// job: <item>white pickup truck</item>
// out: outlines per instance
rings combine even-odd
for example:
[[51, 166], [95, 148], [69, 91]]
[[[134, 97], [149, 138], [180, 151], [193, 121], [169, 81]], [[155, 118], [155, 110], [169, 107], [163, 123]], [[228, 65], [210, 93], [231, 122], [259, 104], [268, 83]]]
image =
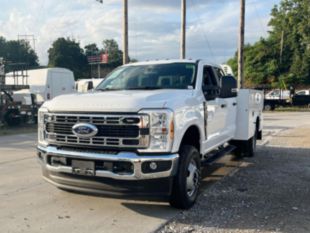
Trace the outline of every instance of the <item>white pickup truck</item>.
[[201, 60], [167, 60], [129, 64], [116, 69], [91, 93], [64, 95], [47, 102], [39, 110], [38, 142], [37, 155], [42, 165], [43, 177], [49, 182], [61, 189], [109, 195], [130, 195], [166, 197], [173, 207], [185, 209], [189, 208], [194, 204], [197, 197], [201, 179], [201, 167], [234, 150], [235, 154], [240, 157], [254, 155], [257, 140], [262, 138], [262, 125], [263, 93], [255, 90], [237, 89], [235, 77], [225, 75], [221, 67]]

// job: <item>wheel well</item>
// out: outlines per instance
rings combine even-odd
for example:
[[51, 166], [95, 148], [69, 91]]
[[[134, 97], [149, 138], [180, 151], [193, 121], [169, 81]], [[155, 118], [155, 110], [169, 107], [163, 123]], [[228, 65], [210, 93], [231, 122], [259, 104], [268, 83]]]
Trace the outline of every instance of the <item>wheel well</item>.
[[260, 126], [260, 119], [261, 118], [257, 117], [256, 122], [256, 130], [259, 130]]
[[257, 117], [256, 122], [256, 126], [257, 138], [258, 140], [262, 140], [262, 131], [259, 131], [260, 127], [260, 119], [261, 118]]
[[190, 126], [185, 133], [181, 142], [181, 146], [184, 145], [189, 145], [194, 146], [199, 152], [200, 150], [200, 134], [199, 130], [197, 126]]

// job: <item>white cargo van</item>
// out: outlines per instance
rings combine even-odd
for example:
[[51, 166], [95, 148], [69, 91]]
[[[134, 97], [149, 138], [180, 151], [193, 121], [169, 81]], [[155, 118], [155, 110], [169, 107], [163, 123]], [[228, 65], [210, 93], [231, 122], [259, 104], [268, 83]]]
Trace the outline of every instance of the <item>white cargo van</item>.
[[18, 76], [18, 72], [15, 72], [15, 78], [13, 78], [13, 73], [6, 74], [6, 84], [13, 85], [29, 85], [30, 89], [30, 93], [36, 94], [36, 98], [39, 103], [52, 99], [57, 96], [64, 94], [75, 93], [75, 85], [73, 72], [67, 69], [63, 68], [46, 68], [42, 69], [28, 70], [28, 78], [21, 77], [23, 76]]

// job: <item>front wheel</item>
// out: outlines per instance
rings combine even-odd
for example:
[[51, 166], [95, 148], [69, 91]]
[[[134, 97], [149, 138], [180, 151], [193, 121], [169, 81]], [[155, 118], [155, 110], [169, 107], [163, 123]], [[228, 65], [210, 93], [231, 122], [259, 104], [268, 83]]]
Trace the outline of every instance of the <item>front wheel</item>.
[[199, 153], [195, 147], [189, 145], [181, 146], [180, 152], [180, 156], [178, 172], [174, 179], [173, 184], [172, 193], [170, 199], [170, 205], [176, 208], [181, 209], [188, 209], [193, 206], [197, 198], [200, 185], [201, 181], [201, 177], [200, 170], [201, 169], [200, 162], [200, 157]]

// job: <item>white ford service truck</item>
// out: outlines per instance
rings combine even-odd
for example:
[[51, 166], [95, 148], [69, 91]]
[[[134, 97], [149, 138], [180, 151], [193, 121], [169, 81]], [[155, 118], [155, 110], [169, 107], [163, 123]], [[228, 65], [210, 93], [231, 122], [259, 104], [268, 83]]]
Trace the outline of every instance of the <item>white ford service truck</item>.
[[91, 93], [65, 95], [57, 97], [45, 103], [39, 110], [38, 146], [37, 155], [42, 165], [43, 177], [48, 181], [61, 189], [110, 195], [130, 195], [166, 197], [172, 206], [184, 209], [190, 208], [194, 204], [197, 197], [201, 179], [201, 167], [232, 151], [239, 157], [254, 155], [257, 139], [261, 139], [262, 129], [263, 92], [244, 89], [236, 90], [237, 83], [234, 77], [225, 75], [221, 67], [201, 60], [166, 60], [129, 64], [116, 69]]

